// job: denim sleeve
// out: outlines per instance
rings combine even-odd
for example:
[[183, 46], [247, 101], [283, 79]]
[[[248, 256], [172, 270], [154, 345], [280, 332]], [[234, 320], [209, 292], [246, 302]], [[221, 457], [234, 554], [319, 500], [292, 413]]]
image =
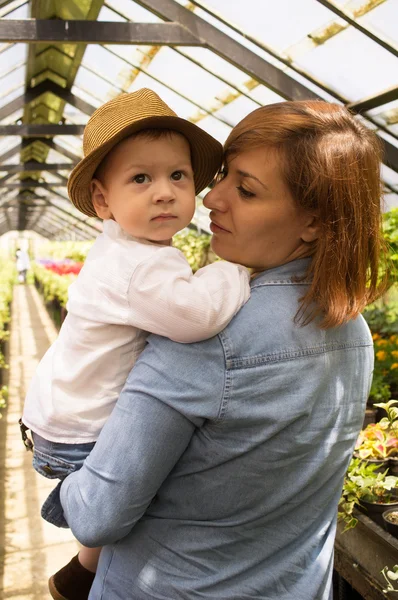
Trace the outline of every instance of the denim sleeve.
[[113, 543], [127, 535], [142, 516], [161, 485], [187, 447], [196, 427], [201, 427], [206, 419], [218, 419], [221, 411], [224, 388], [225, 364], [223, 351], [218, 337], [195, 344], [179, 344], [162, 337], [153, 335], [148, 338], [148, 344], [129, 376], [112, 413], [105, 425], [93, 450], [80, 470], [64, 479], [61, 489], [61, 500], [67, 522], [76, 538], [85, 546], [94, 547]]

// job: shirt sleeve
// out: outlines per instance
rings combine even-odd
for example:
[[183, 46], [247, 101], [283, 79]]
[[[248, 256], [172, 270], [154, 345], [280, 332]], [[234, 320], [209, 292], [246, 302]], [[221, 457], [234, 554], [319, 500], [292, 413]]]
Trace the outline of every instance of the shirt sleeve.
[[137, 267], [131, 279], [128, 294], [129, 311], [128, 324], [147, 331], [167, 337], [177, 342], [190, 343], [208, 339], [223, 330], [237, 312], [250, 297], [249, 272], [245, 267], [227, 262], [217, 262], [202, 268], [194, 274], [183, 254], [175, 248], [167, 247], [156, 252], [154, 256]]
[[93, 450], [79, 471], [67, 477], [61, 485], [61, 500], [67, 522], [76, 538], [85, 546], [95, 547], [113, 543], [127, 535], [142, 516], [156, 493], [187, 447], [196, 428], [201, 427], [205, 421], [220, 419], [223, 408], [225, 368], [224, 353], [218, 336], [201, 343], [183, 346], [160, 336], [149, 336], [147, 346], [131, 372], [112, 413], [105, 425]]

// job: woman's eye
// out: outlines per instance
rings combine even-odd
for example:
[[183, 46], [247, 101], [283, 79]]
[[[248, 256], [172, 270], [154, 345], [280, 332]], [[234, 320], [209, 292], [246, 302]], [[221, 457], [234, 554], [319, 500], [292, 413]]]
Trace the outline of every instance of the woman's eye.
[[184, 179], [185, 177], [184, 173], [181, 171], [176, 171], [172, 173], [171, 178], [175, 181], [180, 181]]
[[241, 186], [237, 186], [237, 191], [238, 189], [239, 194], [242, 198], [247, 199], [251, 198], [255, 196], [255, 194], [246, 189], [240, 185]]
[[137, 175], [133, 177], [133, 182], [140, 184], [148, 183], [149, 181], [149, 177], [145, 174], [137, 174]]

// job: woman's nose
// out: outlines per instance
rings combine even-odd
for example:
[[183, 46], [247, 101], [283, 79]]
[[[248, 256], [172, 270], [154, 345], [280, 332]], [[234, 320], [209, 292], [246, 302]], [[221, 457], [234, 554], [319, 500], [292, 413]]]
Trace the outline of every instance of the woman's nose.
[[225, 195], [222, 189], [222, 182], [216, 184], [212, 190], [206, 194], [203, 200], [203, 205], [210, 210], [227, 211], [227, 203]]

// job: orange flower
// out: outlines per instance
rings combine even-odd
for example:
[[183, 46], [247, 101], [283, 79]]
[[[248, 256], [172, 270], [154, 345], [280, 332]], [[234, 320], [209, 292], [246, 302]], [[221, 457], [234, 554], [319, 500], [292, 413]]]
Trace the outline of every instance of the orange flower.
[[372, 335], [372, 338], [374, 341], [380, 338], [380, 335], [376, 333]]
[[388, 340], [384, 339], [380, 339], [380, 340], [376, 342], [376, 345], [377, 347], [386, 346], [389, 344]]
[[394, 358], [398, 358], [398, 351], [396, 350], [392, 351], [391, 350], [391, 354]]
[[395, 334], [391, 335], [389, 339], [393, 342], [396, 341], [397, 337], [397, 336], [398, 335]]
[[393, 363], [390, 368], [392, 370], [397, 369], [398, 367], [398, 363]]
[[387, 353], [385, 351], [379, 350], [381, 351], [376, 352], [376, 356], [379, 361], [383, 361], [386, 360], [387, 356]]

